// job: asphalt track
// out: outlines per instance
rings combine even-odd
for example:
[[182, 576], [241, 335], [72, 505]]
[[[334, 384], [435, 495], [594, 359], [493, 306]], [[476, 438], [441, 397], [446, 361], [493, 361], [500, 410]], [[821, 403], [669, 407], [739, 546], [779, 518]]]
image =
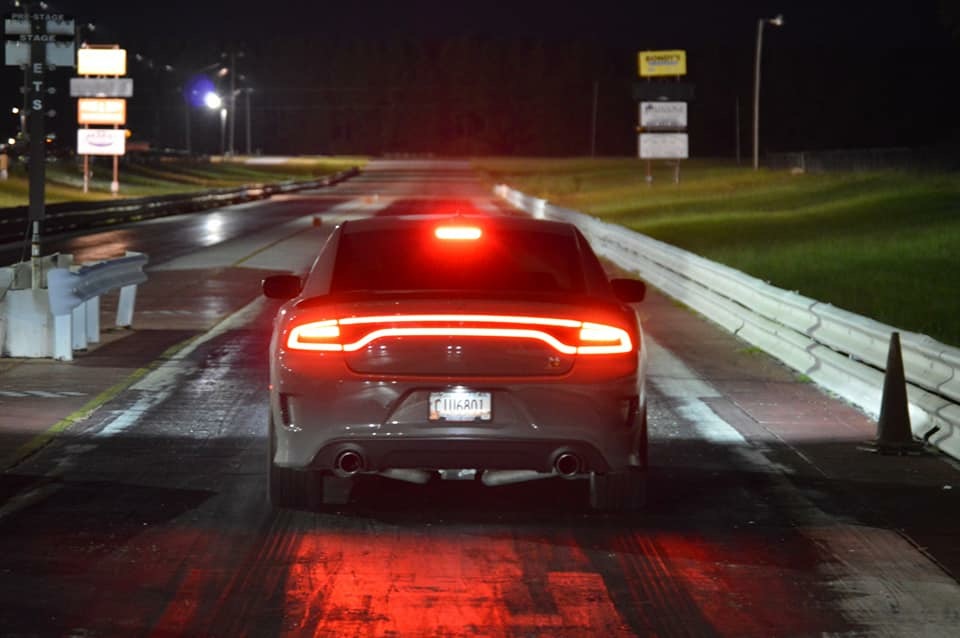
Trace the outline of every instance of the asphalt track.
[[149, 281], [140, 288], [133, 331], [106, 330], [103, 342], [69, 363], [0, 359], [0, 601], [0, 636], [919, 636], [954, 636], [960, 623], [959, 476], [955, 464], [938, 456], [880, 457], [857, 448], [876, 433], [872, 421], [655, 291], [642, 306], [651, 362], [651, 502], [643, 514], [626, 516], [590, 512], [584, 482], [555, 480], [492, 488], [468, 482], [439, 482], [420, 487], [372, 477], [358, 482], [347, 505], [330, 511], [272, 511], [265, 502], [266, 344], [276, 304], [258, 296], [258, 282], [267, 272], [302, 271], [337, 219], [418, 210], [498, 210], [487, 189], [464, 163], [375, 162], [362, 176], [336, 187], [76, 237], [51, 239], [45, 248], [75, 253], [79, 262], [135, 249], [150, 254]]

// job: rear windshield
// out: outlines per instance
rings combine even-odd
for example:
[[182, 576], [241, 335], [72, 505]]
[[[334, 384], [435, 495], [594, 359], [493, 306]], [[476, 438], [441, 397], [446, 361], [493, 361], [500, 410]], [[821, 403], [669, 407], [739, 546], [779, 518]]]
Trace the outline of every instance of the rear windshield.
[[347, 233], [340, 238], [331, 288], [331, 293], [363, 290], [394, 291], [445, 290], [557, 293], [582, 293], [585, 287], [577, 241], [575, 235], [529, 230], [485, 230], [480, 239], [466, 240], [437, 239], [432, 228], [419, 226], [409, 228]]

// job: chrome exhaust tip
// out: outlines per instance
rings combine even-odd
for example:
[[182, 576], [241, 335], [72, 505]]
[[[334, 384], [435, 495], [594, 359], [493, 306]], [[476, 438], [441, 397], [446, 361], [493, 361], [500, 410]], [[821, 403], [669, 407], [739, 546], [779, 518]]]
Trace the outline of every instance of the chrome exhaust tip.
[[357, 452], [351, 450], [347, 450], [338, 455], [335, 462], [335, 472], [338, 476], [345, 477], [353, 476], [361, 470], [364, 464], [363, 457]]
[[556, 473], [565, 478], [571, 478], [577, 475], [581, 470], [581, 462], [578, 456], [572, 453], [565, 452], [558, 455], [554, 462], [554, 469]]

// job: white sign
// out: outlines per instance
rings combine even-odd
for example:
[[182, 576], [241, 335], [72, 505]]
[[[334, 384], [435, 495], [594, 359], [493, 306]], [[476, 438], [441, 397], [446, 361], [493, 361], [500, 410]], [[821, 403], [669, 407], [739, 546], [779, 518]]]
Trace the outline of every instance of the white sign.
[[639, 155], [640, 159], [688, 159], [688, 135], [684, 133], [643, 133], [638, 136]]
[[[5, 45], [5, 62], [7, 66], [25, 66], [31, 62], [31, 43], [42, 42], [46, 44], [46, 64], [58, 67], [74, 67], [74, 50], [75, 22], [73, 18], [57, 14], [31, 15], [33, 25], [25, 14], [11, 14], [4, 19], [4, 31], [7, 38]], [[41, 29], [45, 33], [35, 33]]]
[[104, 155], [113, 156], [125, 154], [126, 131], [122, 129], [79, 129], [77, 136], [77, 154], [82, 155]]
[[70, 78], [70, 97], [105, 97], [128, 98], [133, 96], [133, 78]]
[[98, 98], [80, 98], [78, 102], [78, 123], [96, 125], [126, 125], [126, 100], [122, 99]]
[[127, 74], [127, 67], [126, 50], [117, 48], [96, 48], [82, 47], [77, 50], [77, 74], [84, 75], [120, 76]]
[[687, 128], [687, 102], [662, 102], [641, 102], [639, 109], [640, 126], [644, 128], [681, 129]]

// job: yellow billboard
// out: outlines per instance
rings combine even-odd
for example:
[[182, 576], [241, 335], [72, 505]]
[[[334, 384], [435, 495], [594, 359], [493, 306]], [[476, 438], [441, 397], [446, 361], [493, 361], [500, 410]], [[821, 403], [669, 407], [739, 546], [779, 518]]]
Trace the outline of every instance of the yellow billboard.
[[640, 77], [677, 76], [686, 75], [686, 52], [682, 50], [661, 50], [657, 51], [638, 51], [638, 64]]

